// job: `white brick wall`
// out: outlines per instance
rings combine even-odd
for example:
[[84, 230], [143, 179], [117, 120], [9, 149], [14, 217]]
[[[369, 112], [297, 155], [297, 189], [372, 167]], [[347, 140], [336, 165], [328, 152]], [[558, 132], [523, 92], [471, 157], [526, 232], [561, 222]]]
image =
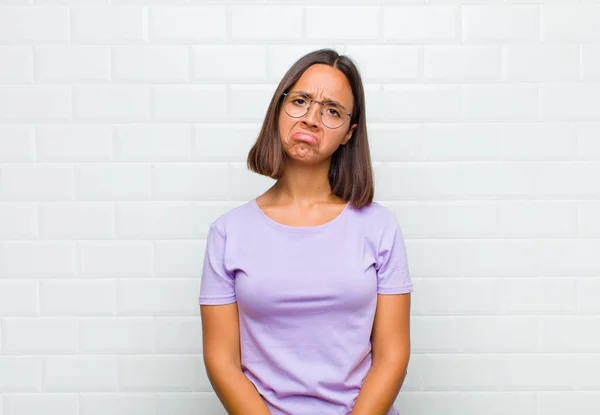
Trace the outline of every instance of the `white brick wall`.
[[272, 181], [245, 171], [245, 156], [255, 137], [274, 88], [290, 64], [306, 52], [327, 46], [356, 58], [365, 83], [370, 139], [377, 183], [376, 199], [395, 211], [405, 232], [414, 284], [411, 360], [406, 381], [396, 403], [404, 415], [597, 415], [600, 411], [600, 30], [600, 0], [211, 0], [0, 0], [0, 415], [213, 415], [225, 413], [210, 386], [203, 364], [197, 294], [208, 225], [218, 215], [264, 191]]

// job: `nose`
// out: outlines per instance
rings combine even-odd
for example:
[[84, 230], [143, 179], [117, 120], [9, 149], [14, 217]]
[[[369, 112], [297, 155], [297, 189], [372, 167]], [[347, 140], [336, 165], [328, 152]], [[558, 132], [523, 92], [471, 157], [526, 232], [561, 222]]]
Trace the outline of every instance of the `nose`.
[[321, 108], [320, 104], [316, 102], [312, 102], [308, 111], [303, 118], [306, 123], [310, 125], [318, 125], [318, 124], [320, 120], [320, 114]]

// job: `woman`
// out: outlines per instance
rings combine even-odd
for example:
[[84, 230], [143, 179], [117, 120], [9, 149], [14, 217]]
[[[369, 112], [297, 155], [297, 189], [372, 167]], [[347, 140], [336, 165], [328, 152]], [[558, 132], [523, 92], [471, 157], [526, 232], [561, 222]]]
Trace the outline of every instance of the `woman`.
[[364, 91], [358, 70], [350, 59], [331, 50], [325, 49], [310, 53], [298, 60], [283, 77], [272, 99], [258, 138], [248, 155], [249, 170], [277, 179], [276, 183], [262, 195], [224, 214], [212, 223], [208, 236], [199, 298], [202, 320], [204, 361], [211, 384], [229, 414], [354, 415], [391, 415], [399, 412], [392, 406], [405, 377], [410, 353], [409, 321], [411, 284], [402, 232], [393, 213], [373, 200], [374, 190], [366, 127]]

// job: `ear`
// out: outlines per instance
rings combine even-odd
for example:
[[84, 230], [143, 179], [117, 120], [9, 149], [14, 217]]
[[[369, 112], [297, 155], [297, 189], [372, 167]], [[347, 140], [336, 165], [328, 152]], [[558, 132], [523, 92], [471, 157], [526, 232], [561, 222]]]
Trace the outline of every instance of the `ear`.
[[341, 145], [345, 145], [349, 141], [352, 136], [354, 130], [356, 129], [357, 125], [358, 124], [354, 124], [348, 131], [344, 137], [344, 138], [341, 143]]

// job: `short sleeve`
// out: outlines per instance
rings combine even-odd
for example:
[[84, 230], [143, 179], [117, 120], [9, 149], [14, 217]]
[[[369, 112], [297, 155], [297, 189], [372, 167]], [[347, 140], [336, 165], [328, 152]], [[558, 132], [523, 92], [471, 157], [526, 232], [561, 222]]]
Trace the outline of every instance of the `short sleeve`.
[[378, 294], [402, 294], [412, 292], [413, 288], [408, 265], [407, 254], [403, 234], [400, 226], [397, 220], [394, 216], [390, 224], [384, 229], [379, 249], [377, 260], [377, 290]]
[[234, 277], [226, 269], [224, 262], [226, 239], [224, 233], [217, 229], [217, 226], [213, 223], [210, 228], [208, 234], [200, 285], [199, 304], [214, 305], [228, 304], [236, 301]]

